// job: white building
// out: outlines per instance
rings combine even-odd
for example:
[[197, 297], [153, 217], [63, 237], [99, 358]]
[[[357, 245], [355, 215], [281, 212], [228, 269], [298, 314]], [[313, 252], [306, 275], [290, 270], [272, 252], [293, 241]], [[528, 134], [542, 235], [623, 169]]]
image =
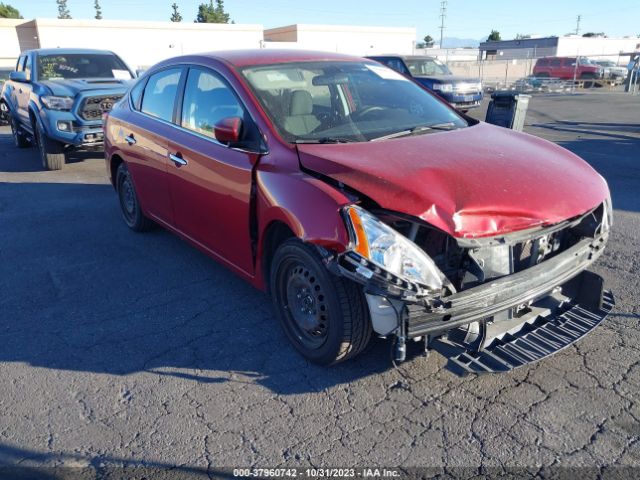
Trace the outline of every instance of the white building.
[[387, 53], [412, 54], [415, 46], [416, 29], [412, 27], [389, 27], [367, 26], [327, 25], [297, 24], [264, 30], [264, 48], [296, 48], [336, 52], [361, 56]]
[[134, 69], [147, 67], [169, 57], [191, 53], [226, 49], [259, 48], [263, 39], [263, 27], [259, 25], [225, 24], [211, 24], [180, 22], [158, 22], [87, 20], [36, 19], [31, 21], [17, 20], [0, 22], [0, 59], [13, 65], [20, 51], [36, 48], [90, 48], [110, 50], [116, 52]]
[[627, 54], [640, 49], [640, 37], [609, 38], [605, 37], [586, 37], [572, 35], [560, 37], [547, 37], [481, 42], [480, 47], [481, 60], [502, 60], [536, 58], [548, 56], [582, 56], [596, 58], [608, 58], [623, 64], [627, 63], [629, 58]]
[[13, 67], [21, 51], [38, 48], [91, 48], [111, 50], [117, 53], [134, 69], [147, 67], [167, 58], [184, 54], [216, 50], [258, 48], [294, 48], [340, 52], [363, 56], [368, 54], [387, 53], [412, 54], [415, 44], [416, 28], [389, 27], [320, 25], [294, 25], [266, 30], [260, 25], [220, 24], [95, 20], [38, 19], [28, 21], [0, 19], [0, 67]]

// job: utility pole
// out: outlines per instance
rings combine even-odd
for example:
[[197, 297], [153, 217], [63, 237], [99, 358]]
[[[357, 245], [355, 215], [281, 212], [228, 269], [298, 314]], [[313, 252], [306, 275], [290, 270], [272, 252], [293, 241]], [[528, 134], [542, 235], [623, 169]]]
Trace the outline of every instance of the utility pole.
[[445, 23], [447, 7], [447, 0], [442, 0], [441, 2], [440, 15], [441, 20], [440, 33], [440, 49], [444, 48], [443, 47], [443, 34], [445, 27]]
[[577, 17], [577, 21], [575, 34], [578, 35], [579, 35], [580, 29], [581, 15], [578, 15]]

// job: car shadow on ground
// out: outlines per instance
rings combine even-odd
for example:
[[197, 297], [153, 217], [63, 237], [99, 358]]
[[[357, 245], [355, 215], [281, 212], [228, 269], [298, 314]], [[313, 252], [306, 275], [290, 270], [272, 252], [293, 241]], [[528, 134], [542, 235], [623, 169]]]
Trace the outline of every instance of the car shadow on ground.
[[[11, 173], [22, 173], [46, 171], [42, 164], [37, 147], [33, 145], [26, 148], [20, 149], [13, 144], [13, 139], [11, 134], [2, 133], [0, 136], [0, 145], [7, 148], [0, 149], [0, 173], [4, 172]], [[80, 163], [92, 159], [103, 156], [103, 152], [87, 152], [71, 151], [67, 153], [65, 164]], [[16, 156], [19, 156], [19, 161], [16, 161]]]
[[0, 478], [15, 480], [79, 480], [135, 478], [151, 478], [155, 480], [171, 479], [234, 478], [233, 472], [214, 468], [202, 468], [172, 465], [161, 462], [128, 459], [107, 455], [98, 455], [92, 456], [75, 453], [45, 453], [0, 443]]
[[[111, 185], [0, 183], [0, 224], [9, 226], [0, 230], [0, 312], [1, 362], [22, 362], [39, 367], [120, 375], [147, 372], [205, 383], [238, 382], [259, 383], [279, 394], [318, 391], [390, 369], [390, 342], [374, 339], [369, 349], [352, 361], [329, 368], [308, 364], [288, 343], [273, 313], [270, 298], [174, 235], [159, 228], [147, 234], [135, 234], [123, 224]], [[420, 351], [416, 343], [411, 353], [416, 357]]]

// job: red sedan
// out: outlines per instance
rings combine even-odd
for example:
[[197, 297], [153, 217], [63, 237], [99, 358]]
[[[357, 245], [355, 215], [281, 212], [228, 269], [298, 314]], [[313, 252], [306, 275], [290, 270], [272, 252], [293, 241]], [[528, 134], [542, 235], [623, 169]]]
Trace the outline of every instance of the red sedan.
[[467, 118], [402, 75], [367, 59], [317, 52], [260, 50], [220, 52], [180, 57], [164, 61], [146, 72], [112, 111], [105, 123], [106, 162], [127, 225], [136, 232], [158, 225], [172, 231], [257, 286], [270, 292], [284, 333], [299, 352], [314, 363], [330, 364], [350, 358], [364, 350], [372, 334], [390, 338], [396, 360], [404, 360], [407, 340], [422, 340], [426, 352], [434, 348], [449, 358], [449, 367], [459, 373], [504, 371], [539, 360], [578, 340], [602, 321], [613, 305], [612, 295], [604, 289], [602, 278], [586, 269], [604, 250], [611, 223], [611, 201], [606, 181], [580, 158], [550, 142]]

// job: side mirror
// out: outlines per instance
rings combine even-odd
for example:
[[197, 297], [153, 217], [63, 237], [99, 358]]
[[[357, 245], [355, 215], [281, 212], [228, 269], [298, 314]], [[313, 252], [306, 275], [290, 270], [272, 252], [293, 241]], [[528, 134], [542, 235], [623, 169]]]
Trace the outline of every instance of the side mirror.
[[26, 73], [23, 71], [11, 71], [9, 77], [11, 81], [26, 83], [30, 80], [27, 79]]
[[138, 78], [147, 70], [143, 69], [138, 69], [135, 71], [135, 75], [137, 79]]
[[242, 120], [238, 117], [228, 117], [219, 121], [214, 127], [214, 134], [216, 139], [220, 142], [229, 144], [230, 143], [234, 143], [239, 141], [242, 127]]

